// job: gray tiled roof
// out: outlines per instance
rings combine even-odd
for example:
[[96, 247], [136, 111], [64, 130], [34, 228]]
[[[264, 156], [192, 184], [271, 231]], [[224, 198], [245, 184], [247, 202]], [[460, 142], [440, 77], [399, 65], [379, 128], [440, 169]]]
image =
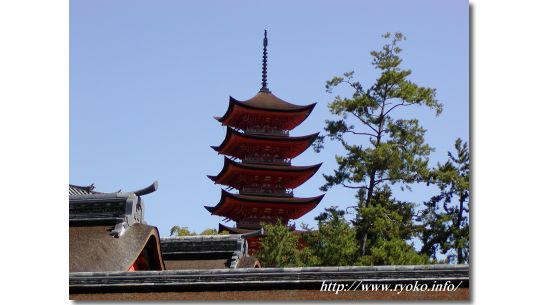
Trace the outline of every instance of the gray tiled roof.
[[[206, 235], [204, 236], [189, 236], [161, 238], [161, 248], [167, 269], [195, 269], [202, 268], [210, 262], [214, 261], [223, 268], [236, 268], [240, 258], [246, 256], [248, 251], [248, 247], [245, 239], [240, 235]], [[225, 259], [225, 264], [220, 263], [221, 259]], [[193, 264], [193, 259], [198, 262]], [[220, 268], [215, 265], [213, 268]], [[187, 266], [184, 262], [188, 262]]]
[[139, 190], [130, 192], [119, 192], [107, 193], [95, 192], [93, 184], [89, 186], [85, 186], [69, 185], [69, 216], [70, 226], [92, 226], [105, 224], [114, 226], [114, 229], [110, 233], [116, 237], [120, 237], [131, 226], [135, 223], [144, 223], [144, 204], [141, 196], [154, 192], [158, 187], [158, 182], [154, 181], [151, 185]]
[[69, 195], [85, 195], [94, 194], [98, 192], [93, 191], [95, 187], [94, 186], [93, 184], [92, 184], [88, 186], [80, 186], [69, 184]]
[[177, 270], [126, 272], [117, 272], [69, 273], [70, 291], [74, 292], [85, 289], [96, 291], [104, 290], [109, 291], [114, 289], [124, 292], [128, 289], [132, 291], [139, 291], [143, 289], [151, 289], [155, 291], [162, 288], [184, 291], [199, 289], [234, 290], [241, 290], [245, 287], [261, 290], [272, 290], [278, 287], [286, 289], [320, 289], [320, 284], [324, 281], [334, 281], [350, 283], [407, 283], [417, 281], [424, 283], [434, 283], [446, 281], [450, 281], [461, 287], [469, 287], [469, 265], [434, 265], [414, 266], [345, 266], [323, 267], [285, 268], [252, 268], [197, 270]]
[[240, 244], [245, 240], [239, 235], [205, 235], [200, 236], [167, 237], [161, 239], [161, 246], [164, 253], [175, 252], [187, 253], [190, 252], [233, 252], [241, 249]]

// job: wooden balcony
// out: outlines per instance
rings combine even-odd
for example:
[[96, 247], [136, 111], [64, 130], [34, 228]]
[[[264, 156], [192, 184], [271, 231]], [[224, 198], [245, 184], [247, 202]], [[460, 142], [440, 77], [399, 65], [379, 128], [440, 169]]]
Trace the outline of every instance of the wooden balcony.
[[266, 135], [275, 136], [289, 136], [289, 131], [287, 130], [283, 130], [267, 128], [247, 128], [245, 131], [246, 134]]
[[291, 159], [277, 158], [254, 157], [253, 157], [246, 157], [241, 160], [245, 163], [261, 164], [278, 165], [287, 165], [287, 166], [291, 165]]
[[266, 196], [290, 197], [293, 197], [293, 190], [281, 189], [256, 188], [250, 187], [244, 187], [238, 192], [242, 195]]

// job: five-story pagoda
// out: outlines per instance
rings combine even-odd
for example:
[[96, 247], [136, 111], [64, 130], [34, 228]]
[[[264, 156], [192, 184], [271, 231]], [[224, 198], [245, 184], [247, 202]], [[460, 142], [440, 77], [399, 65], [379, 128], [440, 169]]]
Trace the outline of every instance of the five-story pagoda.
[[[252, 99], [240, 101], [230, 97], [228, 109], [222, 117], [214, 117], [223, 125], [228, 126], [225, 140], [218, 146], [211, 146], [220, 154], [225, 155], [223, 168], [217, 176], [207, 176], [216, 183], [227, 186], [227, 190], [222, 189], [220, 202], [212, 207], [206, 206], [206, 209], [214, 215], [218, 215], [236, 222], [236, 228], [219, 224], [219, 231], [228, 231], [232, 233], [245, 233], [260, 229], [262, 223], [274, 223], [278, 220], [287, 225], [289, 220], [299, 218], [316, 207], [324, 195], [308, 198], [298, 198], [293, 196], [293, 189], [301, 185], [314, 175], [321, 165], [303, 166], [292, 166], [291, 160], [306, 150], [316, 138], [318, 134], [296, 137], [289, 136], [289, 131], [296, 127], [307, 118], [315, 106], [316, 103], [304, 106], [292, 104], [282, 100], [271, 93], [267, 86], [267, 30], [265, 30], [263, 45], [262, 88]], [[249, 248], [253, 253], [258, 247], [258, 238], [249, 238]], [[230, 189], [236, 189], [239, 193], [229, 193]]]

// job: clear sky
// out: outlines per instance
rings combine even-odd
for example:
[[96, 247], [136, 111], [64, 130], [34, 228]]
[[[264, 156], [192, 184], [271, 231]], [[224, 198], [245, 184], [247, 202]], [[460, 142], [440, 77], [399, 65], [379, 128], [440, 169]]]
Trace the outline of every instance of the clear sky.
[[[427, 130], [426, 141], [437, 150], [431, 156], [432, 163], [444, 161], [456, 138], [469, 139], [468, 1], [378, 1], [124, 1], [70, 1], [70, 183], [81, 185], [95, 184], [96, 190], [105, 192], [137, 190], [158, 179], [159, 191], [144, 197], [147, 222], [158, 227], [164, 237], [173, 225], [186, 226], [198, 232], [206, 228], [216, 228], [221, 218], [210, 214], [202, 206], [217, 204], [221, 189], [205, 176], [218, 174], [224, 161], [210, 146], [221, 144], [226, 131], [212, 116], [222, 116], [227, 108], [229, 95], [243, 101], [255, 95], [260, 88], [263, 29], [267, 26], [269, 34], [269, 54], [268, 77], [269, 89], [280, 98], [295, 104], [318, 102], [313, 114], [291, 134], [303, 135], [321, 131], [330, 114], [326, 106], [334, 97], [324, 91], [325, 81], [346, 71], [355, 70], [357, 78], [370, 85], [377, 75], [372, 66], [369, 51], [380, 48], [384, 42], [381, 33], [401, 31], [408, 37], [402, 45], [403, 67], [413, 69], [412, 80], [420, 85], [437, 88], [438, 99], [444, 104], [444, 112], [437, 118], [432, 111], [408, 107], [406, 117], [417, 117]], [[313, 178], [295, 190], [295, 196], [311, 197], [321, 193], [318, 188], [325, 182], [321, 173], [330, 173], [335, 166], [334, 155], [341, 151], [337, 145], [330, 145], [318, 155], [311, 148], [292, 161], [296, 166], [323, 162], [323, 166]], [[314, 217], [330, 205], [351, 206], [355, 202], [352, 191], [337, 187], [329, 190], [320, 205], [298, 221], [314, 225]], [[428, 199], [435, 190], [417, 186], [410, 192], [397, 192], [399, 198], [419, 203]]]

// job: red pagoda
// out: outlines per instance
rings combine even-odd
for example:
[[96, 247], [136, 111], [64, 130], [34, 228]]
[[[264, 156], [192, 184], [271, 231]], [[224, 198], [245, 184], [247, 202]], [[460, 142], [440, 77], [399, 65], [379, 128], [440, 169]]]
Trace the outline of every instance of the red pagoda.
[[[274, 223], [278, 220], [287, 225], [290, 220], [300, 218], [318, 205], [324, 195], [307, 198], [298, 198], [293, 196], [293, 189], [301, 185], [314, 175], [321, 165], [303, 166], [293, 166], [290, 161], [307, 149], [317, 137], [318, 133], [305, 136], [293, 137], [288, 133], [305, 120], [315, 107], [315, 103], [303, 106], [289, 103], [280, 99], [271, 93], [267, 86], [267, 30], [265, 30], [263, 45], [262, 88], [252, 99], [240, 101], [230, 97], [228, 109], [222, 117], [215, 117], [221, 124], [227, 126], [227, 132], [224, 141], [218, 146], [211, 146], [220, 154], [225, 155], [223, 168], [217, 176], [207, 176], [216, 183], [227, 186], [227, 190], [222, 190], [221, 198], [218, 204], [212, 207], [206, 206], [206, 209], [214, 215], [225, 217], [227, 221], [232, 220], [236, 222], [236, 227], [231, 227], [219, 224], [219, 232], [227, 231], [233, 234], [241, 234], [259, 230], [262, 223]], [[254, 253], [259, 248], [258, 237], [249, 237], [249, 253]], [[239, 193], [229, 193], [233, 189], [237, 189]]]

